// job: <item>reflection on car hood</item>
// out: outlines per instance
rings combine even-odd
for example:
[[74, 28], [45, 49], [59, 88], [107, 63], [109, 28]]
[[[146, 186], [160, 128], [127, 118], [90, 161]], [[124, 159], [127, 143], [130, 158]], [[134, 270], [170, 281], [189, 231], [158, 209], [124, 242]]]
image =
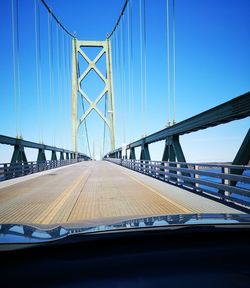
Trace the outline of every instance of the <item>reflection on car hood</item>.
[[250, 223], [250, 214], [180, 214], [176, 215], [169, 215], [149, 217], [132, 219], [111, 224], [79, 228], [75, 228], [59, 226], [49, 229], [42, 229], [34, 226], [17, 224], [0, 224], [0, 243], [37, 243], [57, 240], [73, 234], [84, 234], [107, 231], [126, 229], [162, 227], [172, 227], [211, 224], [213, 225], [218, 224], [225, 224]]

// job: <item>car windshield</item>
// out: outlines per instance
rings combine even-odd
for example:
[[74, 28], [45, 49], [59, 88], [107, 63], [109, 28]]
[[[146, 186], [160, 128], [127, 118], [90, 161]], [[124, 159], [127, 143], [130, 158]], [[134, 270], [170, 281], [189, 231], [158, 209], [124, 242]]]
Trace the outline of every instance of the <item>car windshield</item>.
[[65, 237], [69, 234], [158, 227], [221, 224], [249, 223], [250, 189], [250, 70], [250, 1], [172, 0], [116, 0], [66, 1], [60, 2], [52, 0], [7, 0], [0, 2], [0, 64], [0, 243], [35, 241], [48, 241]]

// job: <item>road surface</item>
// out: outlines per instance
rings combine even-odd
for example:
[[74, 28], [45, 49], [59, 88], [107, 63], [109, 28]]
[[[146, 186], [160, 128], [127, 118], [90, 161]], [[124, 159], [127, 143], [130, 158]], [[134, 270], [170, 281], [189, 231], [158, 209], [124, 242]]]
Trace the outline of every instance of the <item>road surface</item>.
[[69, 223], [73, 224], [102, 223], [109, 222], [113, 220], [133, 218], [156, 215], [192, 213], [238, 213], [239, 211], [231, 208], [219, 203], [150, 177], [106, 161], [87, 161], [72, 165], [15, 179], [10, 180], [0, 183], [0, 223], [44, 224], [42, 225]]

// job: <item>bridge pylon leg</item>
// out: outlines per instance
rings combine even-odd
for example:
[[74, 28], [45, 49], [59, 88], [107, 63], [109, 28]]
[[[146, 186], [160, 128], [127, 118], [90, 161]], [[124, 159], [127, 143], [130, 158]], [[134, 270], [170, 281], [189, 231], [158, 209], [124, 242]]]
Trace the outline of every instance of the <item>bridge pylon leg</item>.
[[133, 146], [131, 149], [130, 147], [130, 155], [129, 159], [132, 160], [136, 160], [135, 149]]
[[78, 128], [77, 113], [77, 102], [78, 82], [78, 64], [77, 45], [76, 38], [72, 39], [72, 133], [72, 149], [73, 151], [77, 151], [77, 132]]
[[143, 144], [141, 147], [140, 161], [141, 160], [149, 160], [149, 161], [151, 160], [149, 151], [148, 144]]
[[[27, 160], [23, 145], [15, 145], [11, 161], [11, 167], [10, 165], [11, 175], [12, 173], [16, 176], [24, 175], [29, 173], [29, 167], [27, 163]], [[20, 168], [15, 166], [16, 163], [20, 164]]]
[[[249, 129], [238, 151], [232, 163], [232, 165], [248, 165], [248, 164], [250, 160], [250, 129]], [[244, 169], [231, 169], [230, 173], [240, 175], [243, 173]], [[235, 181], [230, 181], [230, 185], [234, 186], [238, 183]]]
[[[179, 135], [173, 135], [175, 136], [168, 137], [166, 140], [163, 154], [162, 161], [164, 161], [169, 162], [167, 161], [174, 162], [183, 162], [185, 163], [186, 161], [184, 154], [179, 141]], [[181, 164], [180, 168], [188, 168], [186, 164], [182, 164]], [[184, 176], [190, 176], [190, 173], [180, 173]], [[171, 164], [168, 166], [177, 167], [177, 165], [175, 164]], [[177, 172], [173, 170], [171, 171], [170, 169], [170, 172], [176, 174]], [[194, 185], [190, 182], [185, 182], [188, 184], [192, 186]], [[176, 180], [174, 179], [173, 179], [174, 181]], [[164, 170], [163, 168], [162, 171]]]
[[45, 152], [44, 149], [39, 149], [37, 158], [37, 162], [45, 162], [46, 160]]
[[60, 152], [60, 160], [64, 160], [64, 153], [62, 152]]
[[121, 159], [122, 159], [122, 151], [118, 151], [118, 158]]
[[177, 162], [175, 161], [182, 162], [186, 162], [185, 157], [180, 144], [179, 139], [179, 135], [175, 135], [167, 138], [165, 144], [164, 151], [162, 159], [162, 161], [168, 161]]
[[26, 163], [27, 161], [26, 155], [24, 149], [24, 147], [20, 145], [15, 145], [14, 147], [14, 151], [12, 156], [11, 163], [22, 163], [22, 162]]
[[46, 159], [45, 153], [44, 149], [40, 148], [39, 147], [37, 159], [38, 164], [37, 162], [37, 167], [39, 171], [46, 169], [47, 166], [45, 165]]
[[52, 150], [51, 159], [53, 161], [57, 161], [57, 158], [56, 151]]

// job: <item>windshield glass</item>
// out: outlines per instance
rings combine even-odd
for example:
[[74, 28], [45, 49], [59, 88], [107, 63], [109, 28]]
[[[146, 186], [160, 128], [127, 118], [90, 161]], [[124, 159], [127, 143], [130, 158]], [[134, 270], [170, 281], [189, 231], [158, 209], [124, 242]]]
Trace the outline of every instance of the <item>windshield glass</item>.
[[21, 242], [21, 237], [38, 241], [47, 241], [74, 233], [121, 229], [142, 228], [175, 225], [192, 225], [222, 223], [235, 224], [249, 222], [250, 188], [250, 87], [249, 83], [250, 43], [250, 2], [246, 0], [239, 1], [153, 0], [118, 0], [64, 1], [60, 4], [52, 0], [7, 0], [0, 2], [0, 64], [0, 243]]

